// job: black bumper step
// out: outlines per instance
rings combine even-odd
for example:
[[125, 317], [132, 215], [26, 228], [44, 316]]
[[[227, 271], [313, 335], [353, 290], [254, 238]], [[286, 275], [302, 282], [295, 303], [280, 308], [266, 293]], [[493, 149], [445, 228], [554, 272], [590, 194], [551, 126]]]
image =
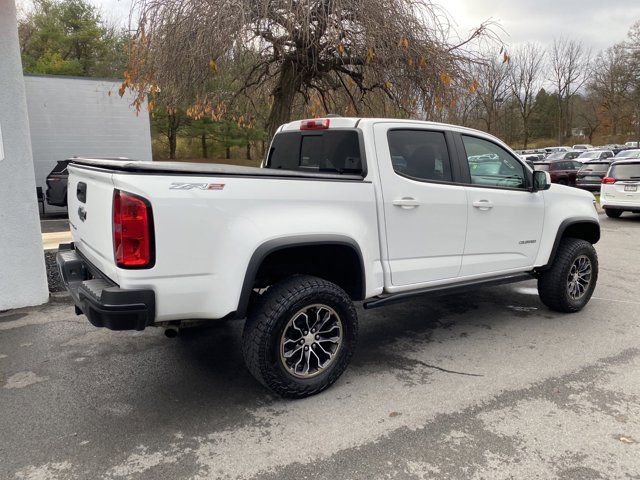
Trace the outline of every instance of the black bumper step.
[[142, 330], [147, 326], [153, 325], [155, 317], [155, 294], [153, 290], [147, 289], [122, 289], [103, 274], [75, 250], [73, 244], [60, 245], [56, 258], [62, 279], [78, 310], [86, 315], [91, 324], [97, 327], [103, 327], [113, 330]]

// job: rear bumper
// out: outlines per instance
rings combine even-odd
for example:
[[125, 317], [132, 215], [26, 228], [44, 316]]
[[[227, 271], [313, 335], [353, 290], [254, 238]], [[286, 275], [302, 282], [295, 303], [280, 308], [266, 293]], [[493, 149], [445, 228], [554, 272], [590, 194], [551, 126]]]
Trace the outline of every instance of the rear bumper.
[[606, 210], [618, 210], [637, 213], [640, 213], [640, 203], [627, 204], [621, 203], [606, 202], [601, 204], [601, 207]]
[[600, 190], [601, 186], [601, 182], [596, 182], [582, 181], [578, 180], [577, 182], [576, 180], [576, 187], [587, 190], [591, 191], [595, 191]]
[[155, 294], [153, 290], [141, 289], [122, 289], [101, 273], [75, 250], [73, 244], [61, 244], [56, 259], [62, 279], [76, 306], [76, 314], [84, 313], [92, 325], [113, 330], [141, 330], [153, 324], [155, 317]]

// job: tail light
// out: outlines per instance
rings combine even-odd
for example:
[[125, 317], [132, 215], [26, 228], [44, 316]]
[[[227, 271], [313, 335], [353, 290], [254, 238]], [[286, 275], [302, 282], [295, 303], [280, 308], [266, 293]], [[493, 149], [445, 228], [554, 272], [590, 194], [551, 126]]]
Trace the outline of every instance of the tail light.
[[121, 268], [149, 268], [153, 266], [155, 261], [154, 254], [153, 221], [151, 206], [147, 200], [136, 195], [115, 189], [113, 199], [113, 240], [116, 265]]
[[601, 182], [603, 184], [612, 184], [616, 183], [616, 179], [611, 177], [604, 177]]
[[330, 124], [330, 119], [322, 119], [302, 120], [300, 126], [300, 130], [317, 130], [328, 129]]

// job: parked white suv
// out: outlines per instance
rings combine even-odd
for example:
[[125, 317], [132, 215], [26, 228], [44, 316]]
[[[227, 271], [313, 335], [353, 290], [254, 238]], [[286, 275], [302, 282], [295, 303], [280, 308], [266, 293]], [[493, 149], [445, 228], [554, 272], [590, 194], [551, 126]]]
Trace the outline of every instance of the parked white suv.
[[92, 325], [118, 330], [141, 330], [150, 325], [176, 329], [196, 321], [247, 317], [242, 344], [247, 367], [259, 381], [282, 396], [303, 397], [319, 392], [335, 382], [347, 366], [356, 345], [358, 326], [354, 302], [364, 301], [364, 308], [378, 307], [415, 296], [461, 291], [484, 285], [536, 279], [541, 300], [554, 311], [575, 312], [587, 305], [597, 282], [598, 260], [593, 246], [600, 238], [600, 229], [592, 195], [582, 190], [551, 184], [548, 172], [533, 171], [501, 141], [482, 132], [454, 126], [409, 120], [332, 118], [297, 121], [282, 126], [275, 135], [262, 168], [199, 164], [75, 160], [69, 167], [69, 216], [74, 243], [62, 246], [57, 258], [64, 279], [80, 313], [85, 313]]
[[608, 217], [616, 218], [620, 217], [623, 212], [627, 211], [629, 212], [640, 213], [640, 159], [636, 160], [622, 160], [612, 163], [606, 175], [601, 184], [601, 191], [600, 202]]

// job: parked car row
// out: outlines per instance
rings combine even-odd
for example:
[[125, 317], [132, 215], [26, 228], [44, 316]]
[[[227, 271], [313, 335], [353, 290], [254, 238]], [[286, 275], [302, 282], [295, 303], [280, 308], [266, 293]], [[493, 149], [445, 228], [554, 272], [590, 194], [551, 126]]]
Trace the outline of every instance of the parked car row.
[[622, 151], [632, 149], [638, 149], [638, 142], [626, 142], [626, 144], [609, 144], [595, 147], [590, 144], [578, 144], [571, 146], [565, 146], [547, 147], [540, 149], [516, 150], [516, 153], [526, 160], [544, 160], [553, 154], [573, 152], [583, 153], [593, 151], [611, 151], [615, 156]]
[[557, 183], [595, 191], [600, 190], [600, 184], [613, 162], [631, 159], [640, 159], [640, 149], [620, 151], [616, 156], [611, 150], [589, 150], [581, 152], [574, 150], [566, 152], [559, 151], [551, 154], [542, 161], [534, 162], [533, 166], [535, 170], [549, 171], [553, 183]]

